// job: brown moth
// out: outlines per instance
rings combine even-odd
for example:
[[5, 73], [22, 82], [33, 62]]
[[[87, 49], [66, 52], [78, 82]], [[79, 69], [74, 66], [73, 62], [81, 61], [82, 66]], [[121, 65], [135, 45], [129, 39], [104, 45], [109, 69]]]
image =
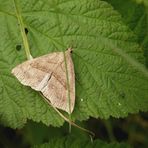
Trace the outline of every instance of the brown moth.
[[40, 91], [51, 103], [54, 107], [61, 109], [71, 114], [74, 108], [75, 100], [75, 80], [74, 67], [73, 62], [71, 56], [71, 48], [69, 48], [65, 53], [66, 57], [67, 69], [69, 78], [70, 102], [70, 108], [69, 106], [68, 95], [68, 91], [66, 75], [66, 71], [64, 59], [64, 53], [62, 52], [55, 52], [39, 57], [26, 61], [12, 69], [12, 74], [17, 77], [18, 80], [24, 85], [29, 86], [33, 89], [37, 91]]

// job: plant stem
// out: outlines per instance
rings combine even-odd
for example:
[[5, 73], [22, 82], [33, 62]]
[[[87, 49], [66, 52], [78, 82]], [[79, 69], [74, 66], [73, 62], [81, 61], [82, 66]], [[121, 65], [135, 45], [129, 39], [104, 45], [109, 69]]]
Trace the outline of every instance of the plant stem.
[[[66, 83], [68, 91], [67, 99], [69, 110], [69, 119], [71, 122], [71, 104], [70, 100], [71, 102], [70, 94], [70, 90], [69, 77], [67, 65], [66, 55], [64, 49], [63, 51], [64, 61], [66, 73], [66, 79], [67, 83]], [[60, 22], [59, 15], [56, 15], [57, 21], [59, 24], [61, 23]], [[60, 25], [59, 26], [59, 30], [60, 34], [62, 34], [62, 30]], [[71, 131], [71, 125], [69, 121], [69, 134]], [[64, 45], [63, 35], [62, 37], [61, 35], [61, 41], [63, 44]], [[56, 3], [54, 7], [55, 9], [55, 11], [56, 9], [58, 13], [58, 10], [56, 5]]]
[[112, 126], [109, 120], [104, 120], [104, 122], [108, 135], [111, 142], [115, 141], [116, 140], [114, 134], [113, 133]]
[[[69, 120], [71, 120], [71, 103], [70, 94], [70, 90], [69, 77], [67, 65], [66, 55], [65, 52], [63, 52], [64, 58], [65, 67], [66, 71], [66, 79], [67, 83], [68, 95], [68, 100], [69, 114]], [[69, 134], [71, 131], [71, 124], [69, 124]]]
[[14, 1], [14, 5], [16, 14], [20, 28], [21, 33], [22, 37], [25, 50], [27, 59], [29, 60], [33, 58], [32, 57], [30, 51], [27, 37], [25, 33], [25, 29], [23, 21], [21, 16], [20, 13], [19, 9], [17, 5], [17, 0], [12, 0]]

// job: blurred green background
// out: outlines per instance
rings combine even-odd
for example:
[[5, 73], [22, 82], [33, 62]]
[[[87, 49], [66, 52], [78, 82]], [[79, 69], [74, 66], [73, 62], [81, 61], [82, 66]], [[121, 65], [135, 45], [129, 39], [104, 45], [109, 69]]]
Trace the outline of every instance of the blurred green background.
[[[139, 113], [141, 114], [130, 115], [126, 118], [122, 119], [117, 119], [111, 118], [108, 120], [103, 120], [91, 118], [89, 120], [82, 123], [78, 122], [76, 123], [94, 132], [95, 134], [95, 139], [99, 138], [100, 139], [106, 142], [111, 142], [115, 141], [122, 142], [126, 142], [136, 148], [147, 148], [148, 146], [148, 117], [147, 113]], [[81, 138], [88, 137], [90, 136], [86, 133], [74, 127], [72, 127], [72, 131], [70, 134], [68, 131], [68, 125], [66, 122], [63, 127], [59, 128], [54, 127], [50, 126], [48, 127], [41, 123], [37, 123], [30, 121], [28, 121], [24, 128], [20, 129], [13, 130], [13, 129], [5, 127], [1, 125], [0, 128], [0, 147], [3, 148], [24, 148], [43, 143], [48, 142], [55, 137], [58, 138], [72, 135]]]

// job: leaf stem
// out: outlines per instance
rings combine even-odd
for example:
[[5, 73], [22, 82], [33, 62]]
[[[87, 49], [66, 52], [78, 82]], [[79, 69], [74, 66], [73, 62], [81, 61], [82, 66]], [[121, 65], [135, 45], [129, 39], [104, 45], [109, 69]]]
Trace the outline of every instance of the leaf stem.
[[20, 28], [21, 33], [22, 37], [25, 50], [27, 59], [29, 60], [33, 58], [32, 57], [30, 51], [27, 37], [25, 33], [25, 29], [22, 17], [21, 17], [19, 9], [17, 5], [17, 0], [13, 0], [16, 14]]

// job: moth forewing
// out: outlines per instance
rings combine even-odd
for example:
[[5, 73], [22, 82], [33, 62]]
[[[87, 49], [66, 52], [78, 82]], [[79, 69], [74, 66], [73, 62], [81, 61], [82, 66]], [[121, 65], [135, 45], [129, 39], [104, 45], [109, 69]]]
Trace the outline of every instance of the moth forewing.
[[[51, 103], [54, 107], [61, 109], [69, 113], [72, 113], [75, 103], [75, 78], [74, 67], [73, 62], [71, 56], [71, 50], [70, 48], [65, 52], [66, 58], [67, 67], [69, 82], [69, 91], [67, 85], [66, 72], [63, 52], [55, 52], [39, 57], [26, 61], [12, 69], [12, 74], [24, 85], [29, 86], [34, 90], [42, 92], [42, 93]], [[67, 103], [68, 99], [67, 100], [68, 92], [70, 95], [70, 104]], [[70, 105], [71, 112], [69, 109], [69, 106], [67, 105]]]

